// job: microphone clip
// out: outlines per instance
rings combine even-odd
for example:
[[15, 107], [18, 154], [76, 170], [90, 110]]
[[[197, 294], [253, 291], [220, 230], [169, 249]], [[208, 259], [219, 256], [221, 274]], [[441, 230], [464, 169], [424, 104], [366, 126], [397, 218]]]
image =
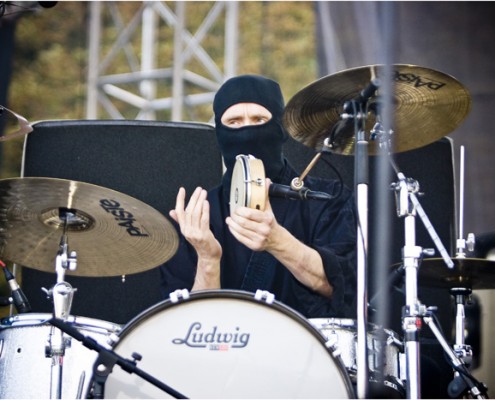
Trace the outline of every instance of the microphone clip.
[[31, 311], [31, 306], [27, 298], [17, 282], [14, 276], [7, 267], [1, 260], [0, 265], [4, 272], [5, 277], [11, 291], [12, 302], [19, 313], [27, 313]]

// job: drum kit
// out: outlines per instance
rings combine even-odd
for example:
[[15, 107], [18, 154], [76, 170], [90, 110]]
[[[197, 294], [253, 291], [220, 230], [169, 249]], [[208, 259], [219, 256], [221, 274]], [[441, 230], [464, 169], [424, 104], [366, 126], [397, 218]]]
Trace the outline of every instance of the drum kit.
[[[402, 263], [391, 268], [405, 274], [405, 302], [402, 320], [403, 338], [392, 331], [368, 323], [365, 260], [367, 252], [366, 203], [366, 163], [369, 156], [391, 155], [424, 146], [452, 132], [470, 111], [470, 96], [461, 84], [451, 76], [433, 70], [412, 65], [374, 65], [347, 70], [319, 79], [296, 94], [287, 104], [283, 122], [290, 135], [309, 148], [320, 150], [302, 175], [293, 180], [293, 190], [299, 190], [306, 175], [324, 151], [353, 156], [357, 172], [356, 191], [360, 224], [358, 231], [358, 320], [331, 318], [307, 319], [262, 290], [252, 293], [231, 290], [197, 291], [179, 290], [122, 326], [108, 322], [70, 315], [75, 288], [65, 281], [66, 274], [87, 277], [119, 276], [148, 270], [169, 260], [177, 252], [178, 236], [170, 222], [155, 209], [125, 194], [87, 183], [53, 178], [17, 178], [0, 180], [0, 259], [47, 272], [56, 272], [56, 284], [45, 291], [53, 303], [53, 314], [31, 314], [29, 308], [0, 320], [0, 398], [84, 398], [187, 398], [371, 398], [376, 388], [379, 397], [420, 398], [419, 332], [423, 322], [429, 326], [451, 362], [453, 378], [458, 385], [458, 397], [487, 398], [487, 389], [468, 372], [472, 350], [464, 341], [464, 306], [472, 290], [495, 288], [494, 266], [491, 261], [466, 257], [466, 247], [472, 243], [459, 237], [456, 257], [450, 258], [416, 197], [419, 185], [406, 176], [390, 161], [399, 181], [390, 186], [397, 193], [397, 214], [406, 221]], [[431, 309], [418, 300], [418, 284], [449, 289], [457, 306], [455, 345], [450, 345], [437, 327]], [[236, 188], [238, 193], [231, 192], [231, 207], [245, 205], [255, 208], [264, 208], [262, 167], [250, 160], [258, 184]], [[415, 219], [419, 214], [442, 257], [423, 259], [424, 250], [415, 244]], [[13, 293], [20, 290], [7, 268], [3, 268]], [[247, 158], [240, 158], [245, 172], [238, 172], [244, 182]], [[384, 83], [388, 76], [394, 85], [389, 91]], [[385, 115], [389, 106], [393, 120], [390, 124]]]

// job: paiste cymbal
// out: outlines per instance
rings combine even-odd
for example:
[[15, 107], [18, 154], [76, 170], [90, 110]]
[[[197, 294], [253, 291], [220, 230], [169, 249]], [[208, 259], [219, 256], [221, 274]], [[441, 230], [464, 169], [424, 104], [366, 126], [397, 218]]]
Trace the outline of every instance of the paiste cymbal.
[[454, 263], [454, 268], [448, 268], [443, 259], [444, 258], [430, 258], [423, 259], [418, 271], [418, 283], [422, 285], [449, 289], [458, 287], [476, 289], [495, 289], [495, 262], [490, 260], [474, 258], [451, 258]]
[[[430, 144], [453, 131], [465, 118], [470, 111], [471, 99], [467, 90], [453, 77], [438, 71], [413, 65], [392, 65], [394, 86], [392, 100], [394, 107], [392, 127], [394, 132], [390, 146], [390, 152], [395, 153], [411, 150]], [[345, 102], [357, 98], [361, 91], [367, 87], [374, 78], [383, 81], [384, 65], [371, 65], [347, 70], [323, 77], [304, 88], [291, 98], [285, 109], [283, 120], [285, 128], [292, 137], [303, 144], [316, 150], [321, 150], [324, 139], [329, 136], [332, 129], [340, 120]], [[336, 142], [337, 146], [330, 151], [340, 154], [349, 155], [354, 153], [355, 136], [354, 125], [351, 121], [339, 133], [339, 138]], [[376, 114], [369, 112], [366, 121], [366, 139], [369, 144], [369, 155], [378, 155], [378, 140], [370, 140], [369, 134], [376, 121]], [[380, 87], [368, 104], [377, 103], [380, 93]]]
[[157, 266], [165, 262], [175, 254], [178, 244], [178, 236], [172, 224], [160, 213], [150, 206], [128, 195], [92, 184], [62, 179], [30, 177], [0, 180], [0, 257], [5, 260], [46, 272], [55, 272], [55, 261], [64, 231], [64, 221], [61, 216], [66, 210], [74, 217], [69, 220], [67, 231], [68, 251], [77, 251], [77, 270], [66, 272], [71, 275], [90, 277], [116, 276], [141, 272]]

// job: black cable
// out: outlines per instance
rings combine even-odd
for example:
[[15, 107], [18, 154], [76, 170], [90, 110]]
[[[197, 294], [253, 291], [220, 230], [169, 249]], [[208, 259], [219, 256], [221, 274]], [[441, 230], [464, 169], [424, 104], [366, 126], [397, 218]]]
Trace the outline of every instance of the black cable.
[[[343, 179], [341, 175], [337, 169], [333, 164], [331, 164], [329, 160], [325, 159], [325, 157], [321, 157], [322, 158], [320, 159], [326, 163], [328, 167], [330, 167], [337, 177], [339, 182], [339, 189], [338, 193], [333, 197], [338, 199], [341, 195], [343, 191], [344, 184]], [[323, 155], [324, 155], [328, 153], [328, 151], [321, 150], [323, 151], [319, 152]]]

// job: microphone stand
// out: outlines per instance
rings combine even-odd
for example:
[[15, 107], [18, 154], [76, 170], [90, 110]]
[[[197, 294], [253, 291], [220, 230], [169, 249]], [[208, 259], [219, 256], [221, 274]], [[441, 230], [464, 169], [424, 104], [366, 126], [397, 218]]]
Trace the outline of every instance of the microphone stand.
[[[341, 116], [342, 123], [333, 128], [330, 138], [326, 138], [323, 145], [331, 149], [334, 145], [333, 140], [343, 124], [345, 128], [347, 121], [353, 121], [356, 140], [354, 164], [354, 176], [357, 204], [358, 223], [357, 228], [357, 347], [356, 358], [357, 364], [356, 385], [358, 398], [363, 399], [368, 397], [368, 371], [369, 373], [367, 350], [367, 309], [368, 305], [367, 296], [367, 264], [368, 242], [368, 196], [369, 174], [369, 157], [368, 144], [365, 133], [365, 125], [368, 109], [368, 103], [380, 86], [380, 81], [374, 76], [376, 72], [372, 71], [372, 76], [368, 85], [353, 99], [345, 102]], [[294, 178], [291, 183], [291, 189], [300, 191], [304, 184], [303, 179], [321, 156], [322, 152], [318, 152], [313, 158], [300, 177]]]
[[355, 147], [354, 170], [358, 220], [357, 229], [357, 349], [356, 354], [357, 366], [356, 385], [358, 398], [363, 399], [368, 397], [369, 368], [368, 363], [367, 320], [368, 295], [367, 290], [367, 265], [368, 243], [368, 197], [369, 175], [369, 157], [368, 144], [365, 133], [365, 124], [368, 113], [368, 102], [380, 86], [380, 82], [375, 76], [375, 71], [371, 71], [372, 75], [370, 82], [358, 95], [355, 99], [348, 101], [344, 104], [344, 112], [340, 117], [345, 121], [349, 119], [353, 120], [356, 139]]
[[141, 360], [141, 355], [134, 353], [132, 354], [133, 360], [129, 360], [122, 357], [113, 351], [102, 346], [95, 340], [82, 334], [76, 329], [62, 320], [53, 317], [49, 322], [60, 330], [68, 334], [82, 343], [85, 347], [98, 352], [99, 356], [96, 361], [93, 368], [94, 378], [94, 387], [93, 398], [103, 398], [103, 392], [104, 384], [108, 376], [112, 371], [115, 364], [119, 365], [123, 370], [131, 374], [134, 373], [153, 385], [157, 387], [175, 398], [186, 399], [187, 397], [137, 367], [137, 361]]
[[354, 175], [357, 200], [357, 212], [358, 216], [357, 237], [357, 351], [356, 355], [357, 363], [357, 397], [363, 399], [368, 397], [368, 385], [369, 379], [368, 375], [367, 336], [367, 266], [368, 242], [368, 189], [369, 179], [368, 142], [366, 141], [364, 129], [358, 129], [356, 139], [354, 165], [355, 177]]

